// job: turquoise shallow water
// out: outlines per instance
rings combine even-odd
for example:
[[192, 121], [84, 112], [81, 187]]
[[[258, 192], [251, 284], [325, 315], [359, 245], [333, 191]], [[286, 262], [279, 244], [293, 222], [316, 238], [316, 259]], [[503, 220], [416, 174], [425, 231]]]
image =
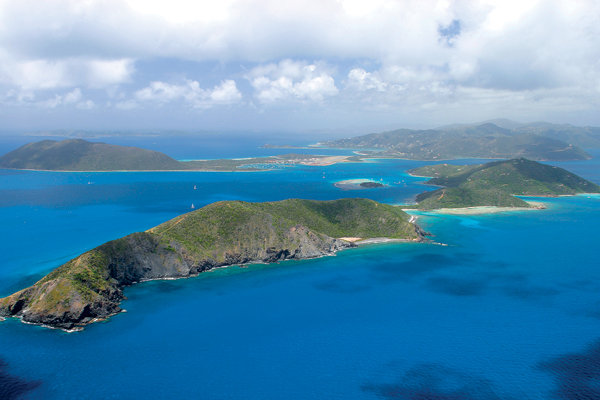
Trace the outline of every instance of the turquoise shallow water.
[[[61, 398], [346, 399], [599, 399], [600, 353], [600, 271], [597, 259], [600, 197], [547, 198], [548, 210], [472, 216], [419, 215], [419, 222], [447, 247], [430, 244], [385, 244], [347, 250], [333, 257], [305, 261], [221, 269], [187, 280], [149, 282], [126, 289], [125, 313], [74, 334], [7, 321], [0, 324], [0, 386], [19, 392], [20, 384], [31, 383], [37, 386], [25, 394], [31, 399]], [[260, 201], [294, 197], [328, 199], [351, 196], [371, 198], [393, 204], [406, 202], [425, 189], [420, 180], [406, 175], [404, 170], [424, 163], [405, 161], [381, 161], [376, 163], [292, 168], [280, 171], [244, 173], [64, 173], [0, 171], [0, 218], [2, 222], [0, 296], [22, 288], [70, 258], [107, 240], [148, 228], [197, 206], [224, 199]], [[364, 177], [389, 184], [385, 188], [343, 192], [333, 186], [334, 181]], [[596, 160], [567, 164], [570, 169], [600, 183], [600, 164]]]

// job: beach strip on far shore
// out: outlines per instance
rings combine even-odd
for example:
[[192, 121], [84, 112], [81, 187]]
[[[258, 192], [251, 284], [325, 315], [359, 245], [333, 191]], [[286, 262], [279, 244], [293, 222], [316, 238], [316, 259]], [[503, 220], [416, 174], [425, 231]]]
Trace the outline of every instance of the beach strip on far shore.
[[527, 203], [533, 206], [529, 208], [519, 207], [509, 207], [487, 206], [480, 206], [456, 208], [445, 208], [429, 210], [423, 210], [407, 209], [404, 211], [421, 211], [438, 214], [449, 215], [473, 215], [492, 214], [506, 212], [521, 211], [542, 210], [547, 208], [545, 203], [529, 201]]

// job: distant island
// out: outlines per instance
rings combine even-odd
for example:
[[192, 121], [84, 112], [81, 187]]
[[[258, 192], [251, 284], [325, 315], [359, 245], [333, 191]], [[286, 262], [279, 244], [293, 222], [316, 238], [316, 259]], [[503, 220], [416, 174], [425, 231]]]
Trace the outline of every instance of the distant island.
[[345, 199], [330, 201], [319, 201], [290, 199], [284, 201], [261, 203], [250, 203], [239, 201], [221, 201], [175, 218], [145, 232], [139, 232], [108, 242], [69, 261], [48, 274], [32, 286], [0, 300], [0, 317], [19, 317], [25, 322], [69, 330], [77, 329], [120, 312], [120, 302], [124, 299], [123, 288], [146, 280], [189, 277], [218, 267], [258, 262], [269, 263], [291, 259], [304, 259], [325, 256], [354, 245], [364, 239], [385, 238], [412, 241], [423, 241], [424, 233], [401, 208], [365, 199]]
[[297, 164], [304, 165], [327, 165], [347, 161], [358, 161], [357, 157], [293, 154], [286, 154], [278, 156], [241, 159], [230, 159], [178, 161], [160, 152], [128, 146], [114, 145], [77, 139], [68, 139], [63, 141], [45, 140], [27, 144], [0, 157], [0, 168], [15, 169], [58, 171], [251, 171], [275, 169]]
[[370, 189], [382, 187], [387, 186], [384, 184], [373, 180], [367, 179], [351, 179], [339, 181], [334, 183], [334, 186], [340, 189], [345, 190], [355, 190]]
[[522, 158], [503, 161], [474, 165], [456, 165], [442, 164], [420, 167], [409, 171], [411, 175], [433, 177], [425, 183], [432, 185], [441, 186], [443, 188], [418, 194], [416, 198], [417, 203], [416, 208], [424, 210], [489, 206], [500, 207], [514, 207], [529, 208], [537, 207], [515, 196], [549, 196], [572, 195], [580, 193], [600, 193], [600, 186], [586, 180], [561, 168], [540, 163]]
[[502, 159], [523, 157], [535, 160], [551, 160], [556, 161], [588, 159], [592, 157], [576, 144], [581, 142], [581, 146], [600, 147], [600, 128], [585, 127], [581, 128], [568, 125], [557, 125], [545, 123], [529, 124], [520, 124], [505, 120], [494, 121], [506, 128], [491, 122], [474, 125], [454, 125], [433, 129], [423, 130], [401, 129], [318, 143], [320, 147], [355, 149], [359, 150], [362, 157], [398, 158], [418, 160], [442, 160], [466, 158], [487, 158]]
[[181, 163], [174, 159], [160, 152], [127, 146], [123, 146], [92, 142], [80, 139], [69, 139], [60, 141], [45, 140], [24, 145], [19, 148], [0, 157], [0, 167], [14, 169], [54, 170], [75, 171], [137, 170], [175, 170], [182, 169]]

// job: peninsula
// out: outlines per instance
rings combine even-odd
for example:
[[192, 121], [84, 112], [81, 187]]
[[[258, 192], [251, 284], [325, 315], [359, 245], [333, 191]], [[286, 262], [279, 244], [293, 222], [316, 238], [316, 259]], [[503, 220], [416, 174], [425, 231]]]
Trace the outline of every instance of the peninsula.
[[457, 165], [441, 164], [421, 167], [408, 171], [411, 175], [433, 177], [425, 183], [443, 187], [433, 191], [424, 192], [416, 196], [417, 203], [416, 208], [424, 210], [489, 206], [500, 207], [515, 207], [530, 208], [535, 206], [515, 196], [549, 196], [572, 195], [580, 193], [600, 193], [600, 186], [586, 180], [559, 167], [544, 164], [522, 158], [503, 161], [499, 161], [476, 165]]
[[61, 141], [45, 140], [27, 144], [0, 157], [0, 168], [15, 169], [58, 171], [215, 171], [251, 171], [276, 169], [296, 164], [305, 165], [322, 166], [347, 161], [358, 161], [358, 157], [297, 154], [285, 154], [277, 156], [240, 159], [229, 159], [178, 161], [160, 152], [128, 146], [114, 145], [77, 139], [69, 139]]
[[135, 233], [106, 243], [86, 252], [62, 265], [31, 286], [0, 300], [0, 317], [19, 317], [25, 322], [69, 330], [78, 329], [90, 323], [104, 319], [121, 311], [120, 302], [125, 298], [123, 292], [124, 287], [146, 280], [189, 277], [218, 267], [250, 263], [270, 263], [282, 260], [314, 258], [333, 254], [339, 250], [355, 246], [353, 242], [359, 239], [385, 238], [412, 241], [423, 241], [424, 233], [401, 208], [365, 199], [347, 199], [324, 201], [291, 199], [276, 202], [252, 203], [237, 201], [221, 201], [175, 218], [147, 231]]
[[[558, 138], [574, 139], [580, 137], [575, 134], [562, 136], [549, 129], [524, 127], [508, 129], [489, 122], [478, 125], [457, 125], [435, 129], [421, 130], [401, 129], [318, 143], [321, 147], [334, 148], [360, 149], [361, 157], [397, 158], [419, 160], [443, 160], [465, 158], [486, 158], [501, 159], [521, 157], [537, 160], [583, 160], [592, 158], [583, 149]], [[589, 143], [591, 139], [582, 143]]]

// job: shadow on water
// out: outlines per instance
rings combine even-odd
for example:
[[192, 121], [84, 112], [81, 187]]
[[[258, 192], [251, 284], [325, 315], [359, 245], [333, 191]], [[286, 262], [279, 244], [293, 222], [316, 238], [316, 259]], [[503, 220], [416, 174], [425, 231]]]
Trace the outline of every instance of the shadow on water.
[[516, 284], [506, 285], [502, 288], [503, 293], [511, 297], [516, 298], [522, 300], [539, 300], [543, 298], [552, 297], [561, 293], [560, 291], [554, 288], [550, 287], [538, 286], [525, 281], [526, 282], [517, 282]]
[[0, 399], [7, 400], [21, 399], [26, 393], [31, 391], [40, 386], [41, 382], [37, 381], [27, 381], [15, 376], [11, 375], [6, 372], [7, 364], [0, 359]]
[[600, 399], [600, 340], [588, 346], [582, 353], [565, 354], [540, 363], [536, 366], [541, 370], [553, 375], [556, 386], [554, 393], [554, 398], [565, 400], [591, 400]]
[[487, 280], [479, 279], [467, 279], [448, 277], [434, 277], [427, 280], [426, 286], [427, 288], [436, 292], [456, 296], [474, 296], [479, 295], [486, 291], [488, 284]]
[[370, 383], [362, 386], [363, 391], [373, 393], [381, 398], [388, 399], [417, 400], [500, 400], [501, 398], [495, 391], [491, 382], [484, 378], [465, 374], [459, 371], [436, 364], [419, 364], [405, 372], [397, 382], [391, 383]]
[[314, 285], [317, 289], [327, 292], [351, 294], [361, 292], [370, 289], [371, 287], [358, 282], [356, 280], [343, 276], [337, 276], [337, 277], [320, 282]]
[[559, 290], [554, 287], [541, 286], [532, 283], [529, 277], [523, 274], [472, 273], [467, 277], [449, 275], [438, 275], [427, 279], [425, 283], [424, 287], [435, 292], [455, 296], [473, 296], [484, 295], [489, 293], [495, 291], [518, 300], [531, 301], [538, 301], [553, 297], [561, 293]]
[[394, 262], [383, 259], [378, 261], [373, 267], [373, 278], [382, 282], [387, 282], [395, 280], [407, 280], [442, 269], [468, 264], [477, 256], [469, 254], [458, 254], [451, 256], [433, 253], [426, 253], [417, 255], [411, 259], [401, 262]]
[[376, 264], [372, 267], [374, 278], [384, 281], [393, 280], [407, 280], [414, 277], [430, 274], [442, 270], [457, 268], [465, 268], [474, 273], [481, 273], [481, 271], [495, 271], [504, 269], [508, 264], [500, 261], [482, 261], [482, 255], [478, 254], [461, 252], [449, 255], [431, 252], [432, 253], [419, 254], [403, 262], [396, 262], [394, 258], [386, 259], [378, 259]]
[[487, 294], [491, 291], [495, 291], [516, 299], [523, 300], [537, 301], [554, 296], [561, 292], [555, 288], [537, 285], [525, 274], [506, 271], [507, 264], [500, 261], [482, 261], [481, 255], [468, 253], [458, 253], [451, 255], [435, 253], [418, 254], [407, 261], [398, 262], [393, 260], [379, 259], [371, 266], [371, 277], [378, 282], [408, 281], [416, 279], [424, 279], [424, 289], [439, 293], [455, 296], [475, 296]]

